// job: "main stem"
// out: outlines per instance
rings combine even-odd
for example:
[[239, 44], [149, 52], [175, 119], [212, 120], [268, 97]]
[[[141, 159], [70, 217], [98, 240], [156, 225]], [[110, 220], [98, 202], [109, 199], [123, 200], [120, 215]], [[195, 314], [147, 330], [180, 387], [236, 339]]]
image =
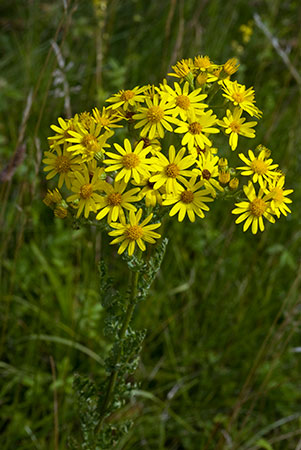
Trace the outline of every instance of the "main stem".
[[[131, 275], [131, 289], [129, 301], [126, 311], [119, 337], [119, 340], [122, 341], [125, 336], [128, 327], [132, 317], [136, 302], [137, 291], [138, 285], [139, 271], [133, 272], [132, 270]], [[102, 408], [100, 421], [96, 429], [97, 435], [101, 430], [105, 416], [106, 411], [111, 401], [112, 394], [114, 390], [118, 374], [118, 370], [117, 367], [121, 357], [122, 347], [120, 344], [116, 358], [115, 363], [115, 367], [110, 376], [108, 387], [105, 399]]]

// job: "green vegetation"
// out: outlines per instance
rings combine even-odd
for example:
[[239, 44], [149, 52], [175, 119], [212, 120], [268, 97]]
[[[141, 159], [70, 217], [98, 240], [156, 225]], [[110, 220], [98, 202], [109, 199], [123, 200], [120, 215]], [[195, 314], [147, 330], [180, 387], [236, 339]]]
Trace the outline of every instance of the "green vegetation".
[[[124, 283], [126, 266], [113, 247], [108, 250], [108, 236], [95, 228], [70, 229], [63, 220], [56, 219], [41, 201], [47, 189], [41, 159], [50, 134], [49, 127], [60, 116], [64, 117], [102, 105], [104, 99], [118, 90], [148, 83], [158, 83], [178, 59], [206, 53], [218, 64], [235, 55], [240, 61], [239, 81], [255, 87], [257, 104], [264, 113], [252, 148], [261, 143], [269, 147], [285, 173], [287, 187], [294, 189], [291, 215], [268, 227], [263, 234], [242, 233], [231, 214], [232, 202], [215, 202], [205, 219], [188, 225], [172, 222], [166, 232], [169, 242], [161, 269], [152, 285], [149, 297], [137, 306], [134, 317], [134, 328], [147, 331], [138, 369], [128, 382], [138, 382], [134, 397], [110, 417], [111, 424], [133, 419], [134, 425], [115, 448], [122, 450], [149, 449], [192, 450], [301, 450], [300, 329], [301, 240], [300, 225], [301, 63], [300, 57], [301, 33], [298, 21], [301, 11], [300, 2], [258, 1], [255, 7], [244, 1], [153, 0], [35, 1], [4, 1], [0, 4], [0, 45], [2, 57], [0, 63], [0, 281], [1, 285], [0, 402], [1, 450], [67, 449], [69, 437], [80, 443], [79, 420], [72, 384], [74, 372], [100, 382], [104, 375], [104, 359], [108, 356], [112, 341], [104, 335], [105, 317], [100, 298], [98, 261], [103, 258], [119, 289]], [[253, 31], [247, 43], [240, 27], [250, 22]]]

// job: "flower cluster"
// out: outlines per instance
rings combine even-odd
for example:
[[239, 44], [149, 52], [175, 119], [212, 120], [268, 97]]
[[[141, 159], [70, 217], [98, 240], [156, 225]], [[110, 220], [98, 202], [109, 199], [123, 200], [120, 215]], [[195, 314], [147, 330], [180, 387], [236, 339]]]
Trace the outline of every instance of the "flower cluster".
[[[58, 182], [56, 190], [47, 192], [44, 202], [53, 209], [57, 217], [93, 218], [97, 221], [104, 220], [110, 230], [109, 235], [114, 237], [112, 244], [120, 244], [118, 252], [122, 253], [127, 249], [130, 256], [134, 253], [136, 244], [144, 252], [146, 243], [154, 243], [161, 235], [155, 231], [160, 227], [165, 210], [172, 216], [177, 215], [180, 222], [187, 216], [191, 222], [204, 217], [209, 208], [209, 204], [219, 197], [239, 197], [242, 191], [238, 190], [239, 178], [249, 177], [248, 183], [242, 189], [248, 200], [237, 203], [233, 213], [239, 215], [235, 223], [245, 221], [244, 231], [251, 225], [252, 233], [264, 230], [263, 217], [272, 222], [282, 214], [286, 215], [290, 211], [287, 205], [291, 200], [286, 196], [293, 191], [284, 189], [284, 176], [270, 157], [268, 149], [259, 145], [255, 151], [249, 150], [248, 157], [241, 153], [237, 156], [246, 164], [235, 169], [229, 166], [226, 156], [236, 149], [241, 138], [255, 138], [255, 127], [262, 114], [256, 105], [254, 90], [229, 79], [240, 67], [234, 58], [221, 65], [213, 63], [207, 55], [178, 61], [169, 75], [178, 79], [169, 86], [165, 78], [159, 86], [151, 85], [122, 90], [107, 99], [107, 105], [74, 116], [68, 119], [58, 118], [58, 125], [51, 126], [55, 134], [49, 138], [49, 150], [45, 152], [44, 162], [48, 180], [57, 177]], [[258, 194], [253, 184], [259, 184]]]

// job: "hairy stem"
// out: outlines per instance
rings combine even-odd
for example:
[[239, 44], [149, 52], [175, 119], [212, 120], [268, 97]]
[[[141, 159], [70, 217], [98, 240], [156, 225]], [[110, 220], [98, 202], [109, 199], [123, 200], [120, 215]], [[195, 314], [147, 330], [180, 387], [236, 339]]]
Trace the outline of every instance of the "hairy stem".
[[[117, 379], [118, 373], [118, 366], [121, 356], [122, 351], [122, 347], [120, 344], [116, 358], [115, 363], [115, 367], [110, 376], [107, 390], [104, 402], [102, 407], [100, 419], [96, 429], [96, 433], [100, 432], [102, 427], [107, 409], [111, 403], [112, 395], [114, 391]], [[139, 271], [133, 272], [132, 270], [131, 275], [131, 289], [129, 301], [118, 340], [121, 341], [124, 339], [127, 329], [131, 320], [132, 316], [136, 303], [137, 291], [138, 285]]]

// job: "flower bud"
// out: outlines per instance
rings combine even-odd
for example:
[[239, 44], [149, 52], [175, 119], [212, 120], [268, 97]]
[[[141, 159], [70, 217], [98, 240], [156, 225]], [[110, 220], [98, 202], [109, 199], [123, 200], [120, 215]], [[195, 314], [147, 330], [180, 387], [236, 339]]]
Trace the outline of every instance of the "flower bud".
[[235, 190], [237, 189], [239, 185], [239, 181], [238, 178], [234, 177], [236, 178], [232, 178], [229, 183], [229, 187], [231, 190]]
[[227, 170], [226, 172], [220, 172], [219, 174], [219, 178], [218, 178], [220, 183], [224, 185], [228, 183], [230, 179], [230, 174]]

